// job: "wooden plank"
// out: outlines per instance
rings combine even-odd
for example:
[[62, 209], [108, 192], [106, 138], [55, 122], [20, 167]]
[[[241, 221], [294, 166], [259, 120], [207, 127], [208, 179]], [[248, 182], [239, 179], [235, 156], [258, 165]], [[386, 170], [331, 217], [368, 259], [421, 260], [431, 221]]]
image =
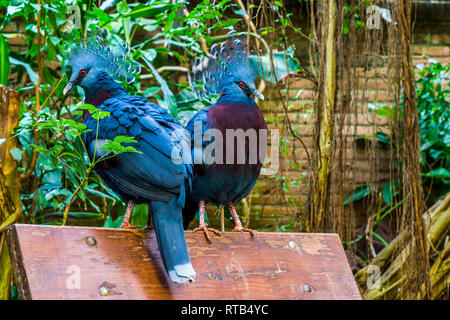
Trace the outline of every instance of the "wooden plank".
[[154, 231], [129, 231], [114, 229], [75, 227], [62, 227], [18, 224], [7, 229], [8, 242], [13, 263], [14, 274], [20, 297], [24, 299], [197, 299], [202, 300], [225, 299], [361, 299], [338, 235], [334, 234], [268, 233], [257, 233], [255, 238], [251, 239], [248, 234], [226, 232], [220, 237], [213, 237], [212, 244], [208, 244], [201, 233], [186, 232], [186, 238], [192, 262], [197, 274], [196, 281], [179, 285], [170, 281], [164, 272], [156, 241]]

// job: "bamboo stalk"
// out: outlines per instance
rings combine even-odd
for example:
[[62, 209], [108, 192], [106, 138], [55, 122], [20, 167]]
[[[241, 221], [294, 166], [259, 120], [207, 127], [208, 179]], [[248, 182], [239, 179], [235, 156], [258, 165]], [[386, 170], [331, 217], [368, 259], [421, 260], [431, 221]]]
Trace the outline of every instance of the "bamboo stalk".
[[[449, 275], [450, 269], [450, 242], [448, 242], [444, 249], [439, 253], [438, 257], [434, 263], [430, 270], [431, 283], [433, 290], [433, 298], [439, 298], [443, 292], [447, 287], [447, 291], [450, 285], [450, 279]], [[425, 292], [425, 285], [422, 285], [422, 292]], [[418, 299], [423, 298], [419, 294]]]
[[[380, 289], [374, 289], [364, 290], [368, 277], [367, 272], [368, 266], [360, 270], [355, 277], [360, 287], [363, 291], [363, 298], [368, 300], [389, 297], [393, 298], [397, 297], [397, 292], [392, 291], [407, 282], [409, 274], [401, 271], [402, 267], [410, 258], [412, 243], [405, 241], [411, 238], [411, 230], [409, 229], [402, 232], [370, 262], [370, 266], [378, 266], [383, 271], [380, 278]], [[448, 234], [450, 226], [450, 191], [426, 212], [423, 217], [425, 229], [427, 230], [426, 238], [429, 244], [428, 248], [436, 248]], [[448, 257], [450, 244], [448, 242], [445, 247], [440, 253], [430, 270], [431, 283], [434, 298], [442, 296], [449, 287], [449, 259]], [[423, 281], [421, 289], [417, 297], [424, 298], [426, 293], [425, 283]], [[393, 260], [393, 254], [399, 250], [399, 246], [404, 243], [408, 243]], [[391, 292], [391, 296], [387, 295]]]

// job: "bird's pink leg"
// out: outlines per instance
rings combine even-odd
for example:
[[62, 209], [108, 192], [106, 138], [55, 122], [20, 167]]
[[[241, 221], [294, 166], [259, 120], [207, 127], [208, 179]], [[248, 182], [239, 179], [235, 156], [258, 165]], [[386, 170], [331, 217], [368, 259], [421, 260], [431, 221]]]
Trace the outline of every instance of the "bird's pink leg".
[[205, 212], [205, 203], [204, 201], [200, 201], [199, 206], [200, 211], [199, 216], [199, 227], [195, 228], [192, 232], [203, 231], [207, 241], [211, 244], [211, 240], [209, 235], [208, 230], [213, 232], [214, 233], [219, 236], [221, 235], [219, 231], [213, 228], [210, 228], [206, 227], [204, 216]]
[[135, 204], [134, 201], [130, 200], [127, 205], [126, 211], [121, 225], [120, 228], [121, 229], [135, 229], [136, 227], [131, 225], [130, 223], [131, 217], [133, 210]]
[[235, 226], [232, 231], [235, 232], [249, 232], [253, 238], [255, 235], [255, 231], [251, 229], [245, 228], [244, 229], [240, 220], [236, 210], [232, 202], [230, 202], [229, 204], [228, 202], [228, 207], [234, 221], [235, 225]]

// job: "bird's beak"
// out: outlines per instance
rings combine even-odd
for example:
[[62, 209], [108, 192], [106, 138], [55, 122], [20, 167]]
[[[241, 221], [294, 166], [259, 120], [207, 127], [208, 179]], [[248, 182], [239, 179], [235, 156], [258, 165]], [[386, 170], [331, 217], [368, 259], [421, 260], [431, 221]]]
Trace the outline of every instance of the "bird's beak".
[[264, 100], [264, 95], [257, 90], [256, 89], [251, 92], [257, 97], [262, 100]]
[[73, 85], [73, 83], [71, 82], [69, 82], [66, 87], [65, 87], [63, 91], [63, 95], [65, 95], [72, 89]]

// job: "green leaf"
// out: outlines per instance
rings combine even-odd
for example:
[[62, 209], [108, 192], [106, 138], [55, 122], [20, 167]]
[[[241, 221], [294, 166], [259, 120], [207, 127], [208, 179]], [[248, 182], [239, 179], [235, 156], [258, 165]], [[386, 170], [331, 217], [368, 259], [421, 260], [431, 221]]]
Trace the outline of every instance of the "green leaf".
[[134, 209], [131, 222], [132, 225], [137, 226], [145, 227], [147, 225], [148, 217], [148, 205], [146, 204], [135, 205]]
[[171, 10], [173, 6], [172, 4], [162, 4], [158, 5], [148, 6], [146, 5], [138, 9], [133, 10], [130, 12], [118, 18], [124, 18], [128, 17], [132, 18], [147, 17], [145, 18], [154, 17], [161, 13], [166, 12]]
[[10, 64], [13, 65], [19, 66], [23, 66], [27, 72], [29, 76], [31, 81], [35, 84], [37, 84], [39, 77], [37, 73], [35, 72], [34, 71], [30, 65], [24, 62], [18, 60], [10, 56], [9, 59]]
[[202, 106], [202, 104], [198, 98], [193, 92], [192, 90], [187, 89], [183, 89], [176, 97], [176, 102], [178, 106], [179, 109], [190, 110], [198, 110], [196, 109]]
[[51, 154], [52, 152], [52, 151], [47, 149], [47, 148], [37, 145], [31, 144], [31, 145], [34, 149], [35, 151], [40, 153]]
[[422, 144], [422, 145], [420, 149], [421, 152], [423, 152], [430, 148], [430, 147], [434, 145], [434, 142], [426, 141]]
[[223, 25], [221, 26], [226, 28], [227, 27], [232, 26], [241, 20], [239, 19], [227, 19], [229, 20], [221, 21], [220, 24]]
[[151, 48], [147, 50], [141, 50], [141, 51], [147, 60], [151, 62], [155, 59], [157, 55], [157, 51], [155, 49]]
[[142, 93], [145, 97], [152, 97], [156, 95], [160, 90], [161, 88], [158, 86], [153, 86], [145, 89]]
[[127, 1], [123, 0], [117, 6], [117, 11], [122, 14], [122, 15], [127, 14], [130, 12], [130, 9], [127, 3]]
[[399, 194], [398, 188], [399, 182], [398, 180], [394, 180], [396, 181], [392, 181], [384, 185], [382, 192], [382, 196], [385, 202], [389, 205], [391, 205], [392, 201], [395, 196]]
[[178, 111], [175, 97], [173, 93], [170, 89], [166, 81], [162, 78], [154, 67], [146, 57], [144, 55], [144, 60], [158, 82], [161, 86], [164, 98], [164, 103], [159, 103], [161, 104], [168, 109], [171, 116], [177, 119], [178, 113]]
[[242, 16], [247, 15], [247, 12], [245, 10], [241, 9], [236, 9], [238, 10], [233, 10], [236, 15], [240, 15]]
[[[100, 6], [100, 10], [104, 11], [105, 10], [113, 6], [117, 1], [118, 0], [106, 0], [105, 2], [104, 0]], [[94, 9], [96, 9], [95, 7]]]
[[98, 109], [94, 106], [90, 104], [82, 104], [84, 105], [77, 106], [77, 108], [83, 110], [87, 110], [91, 113], [93, 113], [100, 109]]
[[134, 143], [138, 142], [132, 137], [124, 136], [117, 136], [114, 138], [114, 142], [119, 143]]
[[22, 150], [18, 148], [14, 148], [10, 150], [11, 156], [18, 162], [20, 162], [22, 160], [23, 150]]
[[384, 144], [388, 144], [388, 146], [391, 142], [391, 141], [390, 137], [386, 134], [382, 132], [377, 132], [377, 135], [376, 133], [379, 142]]
[[101, 197], [102, 198], [106, 198], [111, 200], [115, 200], [115, 198], [108, 194], [98, 190], [94, 189], [90, 187], [85, 187], [84, 189], [85, 191], [97, 196]]
[[274, 4], [279, 7], [283, 7], [283, 3], [279, 1], [274, 1]]
[[109, 15], [102, 10], [98, 8], [94, 8], [93, 11], [93, 16], [97, 18], [103, 23], [107, 23], [115, 19]]
[[165, 3], [167, 4], [152, 5], [148, 5], [140, 4], [133, 10], [129, 12], [122, 14], [121, 14], [107, 22], [102, 25], [101, 27], [113, 21], [116, 21], [120, 19], [129, 18], [139, 18], [143, 17], [147, 18], [154, 17], [159, 14], [161, 13], [170, 11], [174, 6], [174, 5], [170, 3]]
[[365, 197], [371, 193], [372, 192], [372, 188], [370, 185], [366, 185], [364, 186], [358, 187], [345, 197], [344, 200], [343, 204], [346, 205], [350, 203], [350, 202], [354, 202], [359, 200]]
[[291, 45], [286, 51], [273, 51], [272, 58], [273, 56], [273, 63], [275, 70], [273, 70], [270, 56], [270, 52], [260, 57], [255, 55], [250, 55], [249, 58], [255, 66], [257, 66], [258, 73], [261, 78], [271, 83], [276, 83], [276, 80], [280, 81], [290, 73], [294, 73], [302, 69], [299, 63], [294, 57], [294, 49]]
[[[142, 153], [134, 148], [135, 147], [129, 146], [123, 146], [122, 143], [134, 143], [138, 142], [131, 137], [121, 136], [116, 136], [113, 141], [109, 140], [99, 149], [108, 151], [107, 154], [114, 153], [112, 154], [116, 155], [127, 152]], [[104, 160], [104, 157], [100, 158], [100, 159]]]
[[42, 183], [46, 185], [46, 187], [51, 188], [58, 188], [62, 187], [61, 180], [62, 175], [62, 171], [56, 170], [52, 170], [54, 171], [47, 171], [42, 180]]
[[105, 218], [104, 228], [119, 228], [122, 222], [124, 215], [122, 215], [118, 216], [116, 220], [114, 222], [112, 219], [109, 213], [106, 219]]
[[108, 214], [105, 220], [103, 227], [106, 228], [115, 228], [113, 221], [110, 214]]
[[443, 168], [439, 168], [425, 174], [423, 175], [427, 177], [440, 178], [450, 179], [450, 173], [447, 169]]
[[17, 6], [11, 5], [10, 4], [7, 8], [7, 13], [9, 16], [13, 16], [17, 13], [20, 13], [24, 8], [24, 3], [21, 3], [21, 4]]
[[[101, 212], [101, 208], [90, 199], [88, 197], [87, 201], [88, 199], [88, 202], [91, 206], [93, 208], [98, 212]], [[103, 218], [103, 215], [102, 216]]]
[[104, 111], [101, 109], [95, 107], [95, 106], [88, 104], [84, 104], [79, 106], [78, 105], [78, 109], [84, 110], [88, 110], [92, 117], [92, 118], [97, 119], [102, 119], [110, 116], [110, 112], [106, 111]]

